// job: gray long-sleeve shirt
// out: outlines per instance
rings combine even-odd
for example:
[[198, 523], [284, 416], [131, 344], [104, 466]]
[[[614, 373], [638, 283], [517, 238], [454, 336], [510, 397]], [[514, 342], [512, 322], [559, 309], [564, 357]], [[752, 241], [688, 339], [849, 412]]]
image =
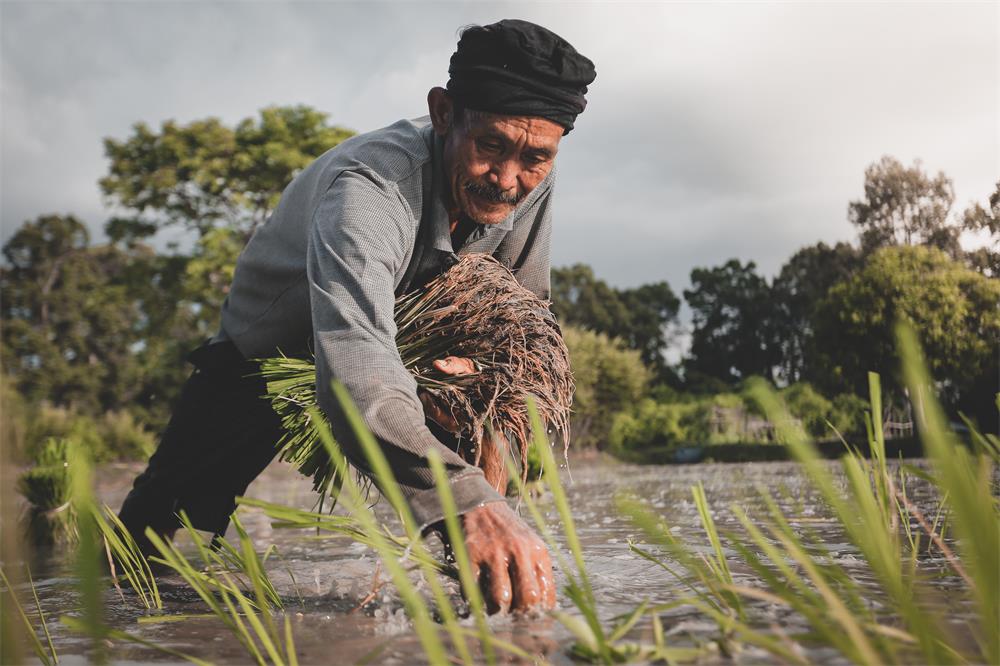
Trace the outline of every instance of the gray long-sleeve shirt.
[[425, 452], [436, 447], [444, 460], [460, 513], [501, 498], [486, 482], [481, 472], [436, 439], [427, 427], [415, 381], [403, 365], [395, 344], [394, 297], [415, 289], [444, 270], [452, 253], [489, 253], [507, 265], [522, 284], [544, 300], [549, 297], [550, 200], [554, 171], [500, 224], [477, 227], [460, 248], [453, 248], [442, 190], [445, 185], [440, 142], [426, 117], [353, 137], [320, 156], [287, 186], [273, 215], [257, 231], [239, 258], [230, 292], [223, 307], [220, 339], [230, 339], [247, 359], [303, 352], [312, 339], [316, 356], [318, 400], [346, 454], [364, 471], [363, 457], [329, 390], [333, 378], [345, 384], [371, 432], [378, 438], [418, 522], [425, 525], [442, 518]]

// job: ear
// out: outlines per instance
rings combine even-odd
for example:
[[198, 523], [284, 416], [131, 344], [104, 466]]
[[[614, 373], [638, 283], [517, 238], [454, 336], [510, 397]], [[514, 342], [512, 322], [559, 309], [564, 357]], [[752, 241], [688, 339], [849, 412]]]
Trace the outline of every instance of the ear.
[[429, 113], [435, 133], [443, 137], [450, 130], [453, 119], [453, 103], [448, 91], [441, 87], [434, 87], [429, 91], [427, 99]]

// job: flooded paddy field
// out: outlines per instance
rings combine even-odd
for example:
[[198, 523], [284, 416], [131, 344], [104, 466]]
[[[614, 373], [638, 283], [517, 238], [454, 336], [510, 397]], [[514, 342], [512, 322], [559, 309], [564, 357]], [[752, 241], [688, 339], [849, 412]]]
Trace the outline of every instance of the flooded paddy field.
[[[860, 586], [868, 585], [872, 574], [820, 503], [814, 490], [795, 463], [636, 466], [604, 460], [574, 462], [571, 475], [563, 475], [602, 621], [631, 612], [641, 601], [669, 602], [689, 593], [689, 589], [664, 569], [629, 551], [629, 540], [643, 541], [640, 532], [614, 508], [617, 495], [632, 494], [672, 525], [672, 533], [701, 553], [710, 551], [690, 490], [695, 483], [703, 483], [719, 531], [742, 532], [728, 508], [735, 503], [753, 516], [764, 512], [758, 488], [769, 489], [797, 529], [814, 534]], [[267, 559], [267, 569], [290, 615], [300, 664], [354, 663], [405, 664], [424, 662], [421, 645], [373, 551], [343, 538], [319, 537], [313, 531], [274, 529], [263, 512], [243, 507], [239, 514], [259, 552], [273, 544], [277, 551]], [[215, 663], [246, 663], [251, 659], [220, 622], [210, 617], [169, 622], [139, 623], [146, 614], [126, 590], [123, 599], [110, 585], [103, 593], [108, 624], [141, 638]], [[73, 634], [54, 619], [78, 607], [68, 562], [59, 551], [32, 562], [36, 585], [62, 664], [85, 663], [88, 640]], [[574, 637], [557, 621], [548, 617], [495, 617], [490, 620], [493, 633], [552, 663], [573, 663], [569, 653]], [[286, 466], [275, 463], [248, 489], [251, 497], [293, 507], [310, 508], [317, 499], [308, 482]], [[688, 606], [665, 611], [661, 616], [667, 639], [673, 644], [694, 646], [714, 643], [719, 627]], [[96, 470], [99, 498], [114, 508], [120, 504], [138, 467], [113, 464]], [[205, 613], [205, 606], [178, 576], [163, 577], [164, 614], [173, 615]], [[178, 660], [153, 649], [116, 642], [108, 654], [114, 663], [169, 662]], [[735, 655], [709, 649], [702, 663], [758, 663], [772, 658], [745, 645]], [[767, 612], [778, 631], [793, 633], [804, 629], [790, 612], [776, 605]], [[914, 478], [906, 489], [912, 501], [933, 513], [935, 502], [929, 487]], [[833, 650], [819, 649], [808, 652], [810, 662], [843, 663]], [[752, 586], [753, 577], [732, 554], [733, 581]], [[541, 497], [540, 505], [550, 526], [558, 527], [558, 516], [549, 498]], [[400, 531], [388, 507], [381, 502], [374, 508], [385, 523]], [[650, 622], [642, 621], [629, 634], [639, 640], [650, 640]], [[959, 632], [970, 608], [947, 608]], [[921, 563], [926, 571], [946, 573], [945, 563], [931, 558]], [[572, 613], [576, 611], [562, 593], [559, 608]], [[941, 590], [957, 583], [950, 578], [942, 577]], [[874, 591], [869, 602], [877, 607], [881, 601]], [[451, 584], [449, 590], [458, 599], [458, 586]], [[557, 570], [560, 589], [565, 580]], [[940, 602], [949, 605], [946, 592]]]

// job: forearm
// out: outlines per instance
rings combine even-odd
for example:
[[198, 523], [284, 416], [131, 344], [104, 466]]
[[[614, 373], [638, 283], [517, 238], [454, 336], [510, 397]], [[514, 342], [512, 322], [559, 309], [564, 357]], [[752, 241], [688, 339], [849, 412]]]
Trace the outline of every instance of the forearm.
[[415, 385], [405, 382], [388, 366], [379, 367], [376, 359], [368, 357], [372, 364], [366, 363], [356, 346], [348, 353], [356, 362], [335, 364], [339, 371], [318, 372], [318, 400], [332, 424], [335, 437], [349, 460], [381, 488], [388, 480], [375, 478], [357, 437], [332, 391], [321, 389], [336, 378], [343, 384], [362, 417], [365, 427], [375, 436], [394, 476], [394, 480], [410, 506], [416, 520], [422, 526], [436, 522], [443, 518], [432, 473], [427, 460], [427, 452], [434, 448], [444, 462], [459, 513], [464, 513], [483, 504], [504, 499], [486, 482], [481, 470], [468, 464], [452, 450], [444, 446], [427, 428], [422, 407], [415, 397]]
[[[395, 346], [394, 299], [394, 274], [403, 260], [407, 241], [393, 218], [393, 199], [377, 183], [358, 174], [345, 174], [336, 182], [319, 207], [309, 249], [307, 264], [313, 322], [319, 404], [332, 423], [334, 434], [348, 458], [366, 474], [372, 474], [356, 438], [331, 390], [331, 381], [342, 382], [368, 428], [377, 439], [402, 491], [422, 525], [442, 518], [426, 453], [435, 448], [444, 462], [461, 513], [487, 502], [503, 499], [486, 483], [482, 473], [436, 439], [426, 426], [422, 404], [416, 395], [416, 382], [403, 365]], [[373, 479], [380, 485], [387, 480]]]

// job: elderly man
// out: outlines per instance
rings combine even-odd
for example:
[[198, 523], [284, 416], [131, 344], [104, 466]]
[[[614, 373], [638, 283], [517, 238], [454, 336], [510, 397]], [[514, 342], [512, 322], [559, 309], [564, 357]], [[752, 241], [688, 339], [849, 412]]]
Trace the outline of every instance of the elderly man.
[[[417, 288], [454, 263], [456, 253], [489, 253], [508, 265], [520, 282], [542, 298], [548, 298], [553, 166], [560, 141], [584, 109], [587, 86], [596, 78], [593, 64], [557, 35], [530, 22], [506, 20], [464, 30], [450, 64], [447, 88], [434, 87], [428, 94], [429, 118], [405, 121], [348, 140], [318, 158], [289, 184], [270, 220], [255, 234], [239, 258], [217, 336], [189, 356], [194, 368], [159, 446], [122, 506], [120, 517], [142, 546], [149, 546], [142, 534], [147, 526], [167, 536], [177, 528], [176, 512], [185, 510], [197, 528], [223, 534], [236, 498], [274, 457], [281, 426], [266, 400], [253, 358], [315, 352], [318, 399], [347, 455], [365, 472], [364, 460], [330, 390], [331, 380], [343, 382], [385, 452], [417, 520], [429, 527], [443, 519], [425, 452], [436, 448], [446, 463], [470, 556], [479, 573], [491, 612], [551, 607], [556, 599], [549, 556], [543, 542], [511, 510], [479, 469], [471, 466], [432, 433], [414, 380], [403, 366], [395, 346], [394, 297]], [[436, 362], [443, 372], [462, 373], [471, 361], [450, 357]]]

